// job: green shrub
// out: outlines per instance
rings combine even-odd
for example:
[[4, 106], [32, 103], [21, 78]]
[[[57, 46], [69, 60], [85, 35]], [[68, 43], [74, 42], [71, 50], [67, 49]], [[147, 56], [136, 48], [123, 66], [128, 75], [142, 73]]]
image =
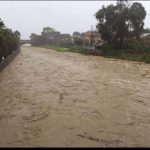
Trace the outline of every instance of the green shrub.
[[61, 42], [61, 43], [57, 45], [60, 45], [62, 47], [69, 48], [73, 46], [74, 45], [70, 42]]
[[9, 55], [15, 50], [19, 47], [20, 35], [21, 34], [17, 31], [14, 31], [14, 32], [10, 29], [6, 28], [4, 24], [1, 20], [0, 18], [0, 62], [4, 56], [5, 59], [8, 55]]

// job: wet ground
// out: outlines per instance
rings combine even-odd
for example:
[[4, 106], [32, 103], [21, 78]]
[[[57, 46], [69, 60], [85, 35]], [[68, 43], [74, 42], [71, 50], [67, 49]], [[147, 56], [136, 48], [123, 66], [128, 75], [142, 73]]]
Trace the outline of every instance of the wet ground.
[[121, 147], [144, 147], [150, 147], [150, 65], [142, 63], [136, 62], [117, 60], [94, 56], [87, 56], [74, 53], [62, 53], [42, 48], [30, 47], [22, 47], [21, 52], [0, 74], [0, 147], [14, 147], [22, 146], [27, 147], [31, 146], [36, 147]]

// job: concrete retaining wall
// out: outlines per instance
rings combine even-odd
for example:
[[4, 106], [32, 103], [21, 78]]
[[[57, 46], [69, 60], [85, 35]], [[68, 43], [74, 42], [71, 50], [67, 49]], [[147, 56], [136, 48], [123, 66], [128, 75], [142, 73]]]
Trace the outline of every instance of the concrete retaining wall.
[[16, 49], [18, 50], [12, 51], [14, 52], [5, 59], [1, 61], [3, 62], [0, 62], [0, 72], [14, 59], [19, 53], [20, 52], [20, 48]]

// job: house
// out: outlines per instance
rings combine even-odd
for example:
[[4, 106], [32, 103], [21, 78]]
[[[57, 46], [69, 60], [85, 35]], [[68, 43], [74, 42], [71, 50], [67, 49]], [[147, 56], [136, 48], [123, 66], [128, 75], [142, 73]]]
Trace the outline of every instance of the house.
[[103, 41], [100, 34], [96, 31], [88, 31], [84, 33], [82, 33], [82, 37], [84, 41], [88, 41], [89, 46], [90, 45], [94, 45], [92, 46], [96, 45], [100, 45], [104, 42]]
[[72, 43], [72, 38], [70, 34], [60, 34], [60, 42], [63, 43]]
[[73, 33], [73, 38], [79, 38], [83, 35], [81, 33], [76, 31], [76, 32]]
[[77, 32], [74, 32], [72, 37], [73, 45], [75, 40], [75, 39], [79, 39], [83, 41], [83, 45], [86, 45], [84, 46], [89, 45], [94, 46], [98, 46], [104, 43], [103, 42], [103, 41], [100, 34], [96, 31], [89, 31], [81, 33], [76, 31]]

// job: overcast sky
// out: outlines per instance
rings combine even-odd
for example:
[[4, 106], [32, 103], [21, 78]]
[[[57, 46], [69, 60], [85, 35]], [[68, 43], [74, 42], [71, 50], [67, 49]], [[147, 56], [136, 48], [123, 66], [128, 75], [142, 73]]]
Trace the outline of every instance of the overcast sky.
[[[42, 28], [47, 26], [52, 27], [61, 32], [62, 33], [67, 33], [71, 34], [75, 31], [84, 32], [91, 29], [91, 26], [95, 27], [97, 21], [94, 16], [95, 12], [99, 10], [102, 6], [103, 5], [108, 5], [112, 3], [117, 3], [114, 1], [0, 1], [0, 17], [4, 22], [7, 27], [10, 28], [14, 30], [18, 30], [21, 32], [22, 38], [23, 39], [29, 39], [30, 34], [33, 33], [40, 34], [42, 30]], [[140, 1], [140, 3], [142, 3], [145, 8], [147, 12], [147, 16], [145, 20], [145, 27], [150, 27], [150, 1]]]

